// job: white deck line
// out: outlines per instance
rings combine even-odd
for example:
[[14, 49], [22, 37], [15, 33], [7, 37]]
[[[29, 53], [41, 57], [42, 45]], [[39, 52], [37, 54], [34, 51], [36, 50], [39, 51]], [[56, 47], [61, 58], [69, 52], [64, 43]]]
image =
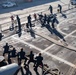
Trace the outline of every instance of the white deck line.
[[[72, 36], [73, 33], [76, 32], [76, 30], [73, 31], [65, 36], [64, 38], [66, 39], [68, 36]], [[57, 44], [53, 44], [51, 45], [45, 49], [43, 50], [46, 51], [52, 47], [56, 45]], [[60, 41], [60, 40], [59, 39], [59, 41]]]
[[[68, 34], [62, 31], [59, 27], [61, 24], [68, 21], [76, 18], [76, 17], [72, 18], [69, 19], [65, 20], [64, 20], [57, 25], [57, 30], [61, 33], [67, 36]], [[76, 36], [72, 35], [71, 37], [75, 37], [76, 39]], [[75, 30], [73, 33], [76, 32]]]
[[34, 48], [42, 53], [44, 53], [53, 58], [54, 58], [59, 61], [63, 62], [63, 63], [68, 65], [74, 68], [76, 68], [76, 65], [70, 62], [59, 57], [47, 52], [42, 50], [42, 49], [39, 48], [26, 42], [25, 42], [19, 38], [17, 38], [13, 36], [12, 37], [12, 38], [21, 42], [30, 46]]

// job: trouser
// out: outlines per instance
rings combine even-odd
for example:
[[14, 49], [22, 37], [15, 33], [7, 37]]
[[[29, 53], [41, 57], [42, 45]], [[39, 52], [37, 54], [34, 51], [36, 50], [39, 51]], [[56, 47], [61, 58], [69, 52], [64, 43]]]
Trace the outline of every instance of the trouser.
[[38, 68], [40, 66], [42, 69], [43, 67], [43, 63], [37, 63], [35, 67]]
[[35, 62], [34, 60], [29, 60], [28, 63], [29, 66], [30, 62], [36, 63]]
[[38, 68], [40, 66], [42, 69], [42, 75], [43, 75], [43, 63], [37, 63], [34, 69], [36, 73]]
[[27, 58], [26, 57], [24, 58], [18, 58], [18, 64], [21, 65], [21, 61], [24, 60], [26, 61], [24, 61], [26, 64]]
[[52, 28], [56, 28], [54, 26], [54, 23], [52, 23]]

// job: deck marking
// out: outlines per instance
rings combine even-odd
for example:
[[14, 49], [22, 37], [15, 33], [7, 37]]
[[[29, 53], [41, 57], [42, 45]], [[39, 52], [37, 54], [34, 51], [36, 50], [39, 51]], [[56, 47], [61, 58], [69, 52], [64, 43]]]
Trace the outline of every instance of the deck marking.
[[30, 46], [34, 48], [42, 53], [44, 53], [53, 58], [55, 58], [55, 59], [60, 61], [74, 68], [76, 68], [76, 65], [70, 62], [59, 57], [47, 52], [42, 50], [42, 49], [39, 48], [26, 42], [22, 40], [19, 38], [17, 38], [13, 36], [11, 36], [12, 38], [21, 42]]

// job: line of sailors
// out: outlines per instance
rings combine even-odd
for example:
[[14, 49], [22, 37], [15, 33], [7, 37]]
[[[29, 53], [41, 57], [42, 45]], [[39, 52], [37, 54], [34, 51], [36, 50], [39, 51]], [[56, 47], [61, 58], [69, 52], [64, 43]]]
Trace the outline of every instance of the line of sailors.
[[[48, 10], [50, 10], [50, 14], [52, 15], [47, 16], [45, 13], [44, 16], [41, 12], [41, 14], [38, 14], [40, 22], [42, 26], [40, 27], [42, 27], [47, 23], [48, 25], [51, 21], [52, 25], [51, 23], [53, 29], [54, 28], [55, 28], [54, 24], [56, 20], [56, 16], [57, 15], [53, 14], [53, 7], [50, 5]], [[18, 29], [17, 33], [18, 33], [20, 38], [22, 29], [20, 19], [18, 15], [16, 17], [17, 23], [14, 19], [14, 16], [9, 17], [11, 18], [11, 20], [12, 24], [10, 28], [10, 30], [13, 30], [14, 28], [14, 23], [18, 24]], [[27, 18], [26, 28], [27, 27], [28, 28], [32, 27], [32, 19], [30, 14]], [[58, 6], [58, 7], [57, 11], [61, 13], [62, 13], [62, 7], [59, 3]], [[35, 12], [33, 16], [35, 21], [38, 19], [37, 16], [37, 14]], [[1, 32], [0, 33], [0, 41], [1, 41], [3, 36]]]
[[[56, 19], [56, 15], [53, 15], [53, 7], [50, 5], [48, 10], [50, 10], [50, 13], [51, 15], [48, 15], [48, 16], [45, 14], [43, 16], [42, 11], [41, 14], [37, 14], [35, 13], [33, 15], [35, 21], [38, 20], [38, 18], [43, 26], [43, 24], [46, 24], [47, 21], [47, 24], [49, 24], [50, 20], [51, 20], [53, 29], [54, 28], [54, 24]], [[27, 16], [27, 23], [26, 23], [26, 26], [27, 28], [32, 27], [32, 18], [31, 18], [31, 15]], [[20, 19], [18, 15], [16, 16], [17, 22], [18, 23], [18, 31], [21, 32], [21, 23], [20, 23]], [[58, 12], [60, 12], [60, 13], [62, 12], [62, 6], [60, 4], [58, 4], [58, 9], [57, 10]], [[14, 24], [14, 17], [13, 16], [11, 16], [11, 21], [12, 21], [12, 27], [15, 27], [13, 25]], [[52, 17], [52, 20], [51, 20]], [[39, 16], [37, 17], [37, 16]], [[39, 17], [39, 18], [38, 17]]]
[[11, 47], [13, 46], [9, 45], [8, 44], [7, 42], [5, 46], [3, 46], [4, 50], [3, 55], [4, 57], [7, 53], [8, 55], [8, 63], [11, 64], [12, 62], [11, 58], [16, 58], [17, 57], [18, 64], [21, 65], [23, 59], [24, 61], [24, 65], [28, 65], [28, 67], [30, 63], [33, 62], [35, 64], [33, 66], [35, 71], [37, 72], [38, 67], [41, 66], [43, 70], [43, 61], [42, 63], [43, 59], [42, 54], [40, 52], [39, 55], [35, 57], [34, 52], [33, 54], [33, 50], [32, 52], [31, 50], [29, 55], [26, 55], [25, 51], [24, 51], [22, 47], [21, 49], [18, 53], [14, 47], [11, 51], [10, 48]]

